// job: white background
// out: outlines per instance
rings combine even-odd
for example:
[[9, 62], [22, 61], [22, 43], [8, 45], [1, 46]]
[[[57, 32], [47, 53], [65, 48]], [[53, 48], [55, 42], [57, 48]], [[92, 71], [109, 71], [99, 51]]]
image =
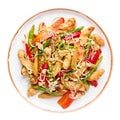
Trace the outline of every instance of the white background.
[[[0, 120], [6, 120], [10, 119], [14, 120], [19, 119], [23, 120], [24, 119], [35, 120], [42, 119], [49, 120], [53, 120], [58, 119], [56, 120], [77, 119], [82, 119], [86, 120], [90, 119], [94, 120], [111, 119], [119, 120], [120, 119], [120, 115], [118, 114], [120, 110], [120, 75], [119, 71], [120, 65], [120, 44], [120, 36], [119, 38], [120, 32], [120, 15], [119, 13], [120, 9], [119, 4], [119, 0], [18, 0], [0, 0], [0, 57], [0, 112]], [[84, 108], [80, 110], [68, 113], [61, 113], [47, 112], [36, 108], [32, 106], [23, 99], [18, 93], [14, 87], [11, 81], [8, 73], [7, 58], [9, 46], [14, 34], [23, 22], [24, 22], [30, 17], [35, 14], [39, 12], [51, 8], [67, 8], [74, 9], [83, 13], [87, 15], [97, 22], [102, 28], [107, 35], [110, 41], [112, 47], [113, 55], [113, 69], [111, 77], [109, 82], [106, 88], [100, 96], [91, 104]]]

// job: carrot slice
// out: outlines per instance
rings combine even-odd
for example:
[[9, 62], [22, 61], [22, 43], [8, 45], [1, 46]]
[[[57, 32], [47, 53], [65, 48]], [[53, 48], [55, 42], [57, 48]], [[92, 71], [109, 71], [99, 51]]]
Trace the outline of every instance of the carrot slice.
[[45, 31], [42, 31], [33, 39], [32, 44], [36, 44], [34, 43], [39, 42], [43, 39], [46, 39], [48, 34], [47, 30], [43, 30]]

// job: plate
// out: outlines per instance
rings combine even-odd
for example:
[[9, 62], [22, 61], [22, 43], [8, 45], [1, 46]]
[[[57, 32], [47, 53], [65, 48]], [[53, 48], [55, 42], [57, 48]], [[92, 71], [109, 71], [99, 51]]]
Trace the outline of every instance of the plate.
[[[106, 86], [110, 78], [111, 73], [112, 69], [112, 52], [111, 48], [110, 43], [106, 35], [99, 25], [96, 22], [86, 15], [80, 12], [74, 10], [61, 8], [59, 9], [52, 9], [41, 12], [33, 16], [23, 23], [17, 31], [14, 36], [11, 42], [8, 53], [8, 68], [9, 74], [13, 84], [20, 95], [27, 101], [34, 106], [41, 109], [50, 111], [59, 112], [65, 112], [72, 111], [83, 108], [96, 99], [102, 92]], [[29, 84], [29, 82], [27, 78], [22, 76], [21, 73], [21, 63], [20, 63], [18, 58], [17, 53], [19, 49], [24, 49], [24, 47], [22, 41], [24, 37], [24, 34], [27, 34], [33, 24], [35, 24], [37, 27], [39, 23], [44, 21], [48, 27], [51, 24], [54, 18], [61, 17], [68, 18], [72, 17], [76, 18], [77, 24], [77, 26], [81, 26], [81, 25], [86, 27], [90, 26], [94, 26], [95, 28], [94, 32], [95, 32], [101, 35], [103, 38], [105, 42], [105, 46], [102, 49], [104, 58], [102, 62], [99, 67], [104, 68], [105, 70], [105, 72], [98, 82], [99, 82], [99, 86], [98, 84], [97, 88], [93, 87], [90, 88], [82, 98], [75, 100], [73, 104], [68, 108], [67, 109], [63, 109], [57, 104], [57, 100], [60, 98], [44, 99], [40, 99], [36, 96], [32, 97], [28, 97], [27, 95], [27, 91]]]

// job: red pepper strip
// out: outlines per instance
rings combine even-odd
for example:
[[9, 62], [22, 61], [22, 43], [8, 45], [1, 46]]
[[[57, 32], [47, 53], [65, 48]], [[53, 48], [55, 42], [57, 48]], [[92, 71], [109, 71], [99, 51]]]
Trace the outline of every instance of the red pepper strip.
[[49, 66], [47, 62], [44, 62], [42, 66], [42, 69], [48, 69], [49, 67]]
[[65, 22], [64, 18], [62, 17], [60, 18], [56, 21], [56, 22], [52, 24], [52, 28], [54, 32], [55, 31], [58, 30], [60, 25]]
[[68, 108], [72, 103], [74, 100], [75, 99], [70, 98], [70, 92], [65, 93], [60, 99], [59, 99], [57, 103], [64, 109]]
[[93, 86], [96, 87], [98, 86], [98, 82], [95, 80], [91, 81], [88, 82]]
[[102, 51], [100, 50], [102, 49], [97, 50], [93, 55], [93, 52], [90, 47], [89, 56], [88, 54], [88, 59], [87, 60], [92, 63], [95, 64], [97, 61]]
[[63, 72], [59, 72], [56, 76], [56, 80], [58, 78], [61, 78], [63, 76]]
[[25, 45], [27, 55], [29, 56], [30, 60], [32, 60], [33, 56], [27, 43]]
[[63, 38], [65, 41], [68, 40], [73, 39], [71, 38], [76, 38], [80, 37], [81, 32], [75, 32], [73, 33], [72, 33], [68, 35]]

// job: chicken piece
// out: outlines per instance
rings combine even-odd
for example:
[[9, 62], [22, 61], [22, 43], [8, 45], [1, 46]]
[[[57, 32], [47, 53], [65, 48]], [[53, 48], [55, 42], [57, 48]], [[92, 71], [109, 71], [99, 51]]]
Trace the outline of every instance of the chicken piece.
[[44, 22], [41, 22], [39, 25], [38, 29], [38, 33], [42, 32], [41, 31], [46, 29], [46, 26]]
[[77, 49], [73, 49], [75, 50], [71, 53], [74, 54], [72, 56], [71, 63], [71, 67], [74, 71], [76, 69], [77, 61], [77, 59], [78, 55], [77, 57], [78, 51]]
[[76, 22], [75, 18], [71, 18], [69, 19], [64, 23], [59, 26], [59, 30], [66, 31], [73, 30], [76, 26]]
[[85, 59], [85, 54], [84, 56], [85, 52], [85, 48], [80, 46], [79, 44], [78, 46], [78, 55], [76, 56], [80, 56], [78, 58], [79, 61], [81, 61]]
[[30, 87], [27, 92], [28, 96], [32, 96], [38, 93], [40, 91], [35, 89], [34, 89], [31, 87]]
[[79, 75], [75, 72], [68, 74], [70, 79], [70, 80], [74, 81], [78, 81], [79, 77]]
[[103, 39], [100, 35], [96, 34], [93, 34], [92, 37], [93, 41], [94, 41], [100, 46], [104, 46], [104, 44], [105, 44]]
[[80, 68], [77, 70], [78, 75], [80, 76], [86, 71], [88, 67], [86, 63], [87, 62], [84, 62], [80, 63], [78, 67]]
[[36, 42], [36, 47], [37, 45], [38, 49], [43, 49], [43, 45], [39, 42]]
[[90, 76], [89, 81], [97, 80], [102, 76], [105, 71], [104, 69], [101, 69], [97, 70]]
[[69, 90], [74, 90], [78, 91], [80, 88], [82, 84], [74, 81], [66, 81], [63, 79], [61, 79], [62, 85], [63, 83], [65, 87]]
[[37, 76], [38, 76], [38, 62], [39, 64], [38, 57], [38, 50], [36, 50], [36, 51], [33, 64], [32, 65], [32, 70], [34, 75]]
[[21, 74], [24, 76], [27, 76], [28, 75], [28, 71], [27, 71], [26, 67], [23, 66], [21, 70]]
[[28, 71], [32, 71], [32, 62], [27, 58], [26, 53], [24, 50], [19, 50], [18, 53], [18, 57], [22, 65], [27, 68]]
[[56, 62], [54, 66], [53, 67], [52, 76], [54, 77], [60, 72], [62, 67], [62, 63], [60, 62]]
[[69, 40], [68, 44], [69, 42], [69, 45], [77, 46], [77, 42], [74, 40]]
[[69, 54], [67, 55], [66, 55], [63, 61], [63, 67], [64, 69], [68, 69], [70, 67], [71, 59], [71, 55]]
[[31, 74], [32, 75], [29, 75], [30, 80], [31, 84], [35, 85], [36, 83], [37, 85], [38, 81], [35, 77], [35, 76]]
[[94, 68], [95, 64], [94, 64], [90, 62], [86, 62], [87, 67], [90, 68]]
[[80, 86], [79, 91], [83, 91], [83, 93], [86, 89], [82, 84], [81, 87]]
[[92, 26], [89, 27], [83, 31], [81, 33], [80, 38], [80, 40], [81, 38], [80, 43], [82, 46], [86, 44], [88, 39], [88, 38], [92, 32], [95, 28]]
[[42, 93], [38, 95], [38, 98], [52, 98], [56, 96], [52, 95], [51, 95], [47, 93]]
[[60, 60], [60, 57], [57, 51], [56, 51], [54, 55], [54, 57], [56, 61]]
[[64, 89], [62, 90], [61, 88], [59, 91], [58, 89], [58, 94], [62, 96], [63, 95], [69, 90]]
[[80, 36], [81, 39], [85, 37], [87, 37], [88, 38], [91, 33], [95, 28], [92, 26], [89, 27], [83, 31], [82, 32]]
[[49, 56], [51, 56], [52, 51], [51, 47], [46, 47], [44, 50], [45, 54]]
[[68, 50], [59, 50], [58, 53], [61, 58], [62, 58], [71, 52]]

